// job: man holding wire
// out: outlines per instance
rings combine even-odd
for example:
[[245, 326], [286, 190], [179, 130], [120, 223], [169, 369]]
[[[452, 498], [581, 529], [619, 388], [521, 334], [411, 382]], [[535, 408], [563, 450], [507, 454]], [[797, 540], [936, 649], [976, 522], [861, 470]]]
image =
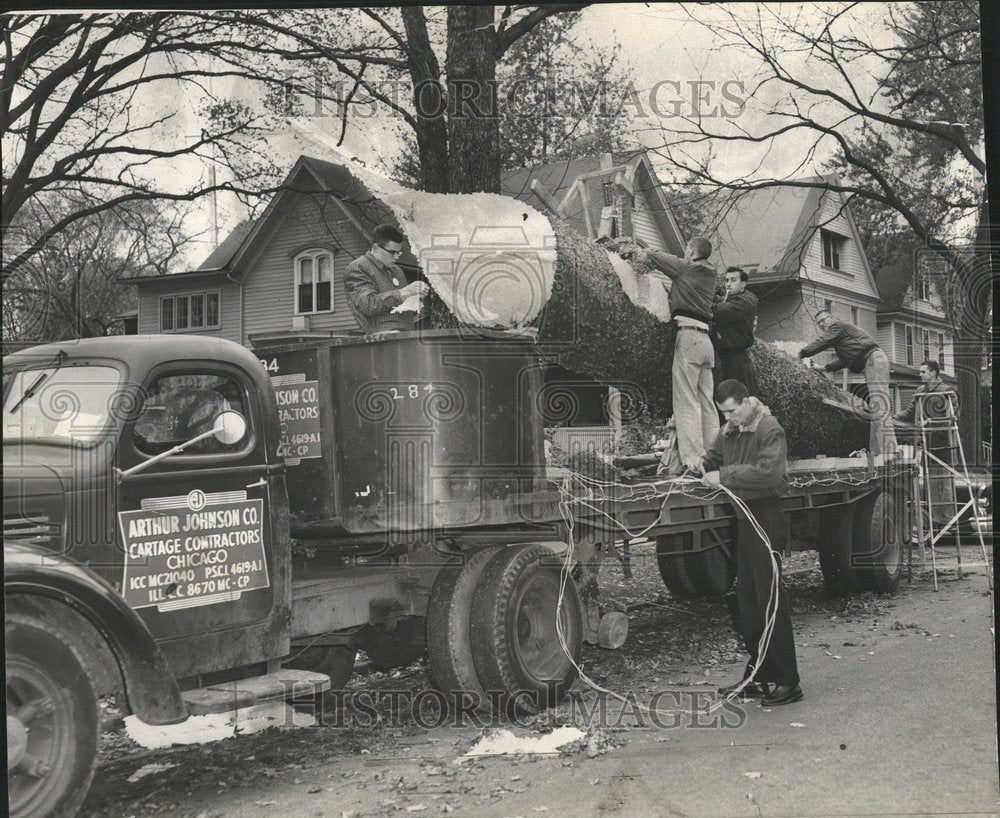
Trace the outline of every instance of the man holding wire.
[[[787, 543], [787, 525], [779, 500], [788, 490], [785, 432], [766, 406], [750, 394], [742, 382], [730, 379], [721, 382], [715, 392], [715, 401], [726, 422], [703, 461], [703, 483], [707, 486], [722, 486], [732, 491], [747, 509], [734, 502], [738, 519], [737, 542], [737, 600], [743, 637], [749, 658], [742, 681], [718, 690], [721, 695], [729, 695], [737, 691], [746, 696], [762, 697], [762, 706], [776, 706], [800, 701], [804, 696], [800, 687], [789, 610], [781, 584], [780, 555]], [[753, 520], [771, 543], [768, 549]], [[773, 614], [773, 628], [767, 629], [767, 622]]]

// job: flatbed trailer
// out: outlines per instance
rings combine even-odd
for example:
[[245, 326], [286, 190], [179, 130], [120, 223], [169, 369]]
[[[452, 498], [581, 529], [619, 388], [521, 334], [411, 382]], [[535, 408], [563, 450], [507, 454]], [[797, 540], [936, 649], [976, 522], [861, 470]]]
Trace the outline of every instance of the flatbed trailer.
[[[71, 814], [87, 793], [98, 742], [98, 696], [111, 693], [144, 723], [167, 724], [268, 699], [340, 688], [352, 671], [358, 649], [383, 668], [406, 665], [427, 649], [431, 680], [448, 704], [492, 710], [552, 705], [575, 681], [584, 635], [591, 636], [600, 564], [615, 541], [639, 529], [656, 538], [661, 574], [676, 594], [724, 593], [732, 582], [734, 512], [728, 501], [698, 488], [670, 493], [627, 486], [583, 506], [544, 462], [543, 368], [530, 343], [499, 334], [438, 332], [370, 339], [346, 338], [252, 352], [222, 339], [168, 336], [87, 339], [23, 351], [4, 359], [4, 540], [10, 805], [14, 815]], [[792, 477], [809, 475], [785, 500], [797, 544], [818, 546], [828, 584], [840, 593], [866, 586], [889, 591], [899, 579], [907, 465], [854, 462], [794, 466]], [[564, 582], [562, 562], [571, 544], [580, 580]]]

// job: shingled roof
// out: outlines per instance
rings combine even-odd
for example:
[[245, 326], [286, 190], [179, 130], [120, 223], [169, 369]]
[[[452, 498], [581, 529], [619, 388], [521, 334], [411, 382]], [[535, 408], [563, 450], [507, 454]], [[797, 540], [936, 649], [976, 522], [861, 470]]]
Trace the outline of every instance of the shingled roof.
[[[767, 273], [784, 277], [794, 275], [799, 270], [801, 254], [816, 230], [826, 191], [820, 187], [782, 186], [755, 189], [740, 194], [717, 231], [720, 264], [756, 268], [761, 276]], [[814, 176], [795, 181], [808, 182], [822, 181], [828, 177]]]

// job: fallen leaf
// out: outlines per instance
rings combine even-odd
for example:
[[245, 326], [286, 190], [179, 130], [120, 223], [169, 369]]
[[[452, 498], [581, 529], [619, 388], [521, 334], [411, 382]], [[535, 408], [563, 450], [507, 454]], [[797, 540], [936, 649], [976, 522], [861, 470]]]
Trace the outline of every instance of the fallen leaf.
[[758, 771], [753, 771], [749, 772], [744, 772], [743, 775], [750, 779], [758, 779], [761, 777], [762, 773]]
[[803, 723], [795, 722], [791, 723], [790, 722], [790, 726], [794, 728], [801, 728], [805, 726]]
[[311, 794], [315, 794], [323, 792], [323, 788], [318, 786], [314, 786], [307, 789], [307, 793]]
[[599, 778], [594, 778], [596, 779], [591, 779], [590, 782], [591, 785], [595, 785], [599, 784], [600, 780]]
[[419, 804], [411, 805], [406, 807], [406, 812], [412, 813], [426, 811], [428, 807], [422, 803]]

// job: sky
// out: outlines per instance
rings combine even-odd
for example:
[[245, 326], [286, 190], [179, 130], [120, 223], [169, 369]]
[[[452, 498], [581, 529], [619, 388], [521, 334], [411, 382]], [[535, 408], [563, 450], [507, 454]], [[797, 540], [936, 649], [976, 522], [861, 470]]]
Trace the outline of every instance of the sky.
[[[633, 122], [635, 140], [655, 150], [682, 122], [675, 115], [701, 113], [710, 128], [724, 132], [762, 127], [761, 108], [773, 100], [767, 87], [752, 99], [746, 100], [761, 64], [717, 40], [682, 7], [674, 4], [618, 3], [586, 7], [575, 33], [582, 39], [605, 45], [617, 40], [636, 91]], [[810, 156], [808, 151], [815, 137], [804, 132], [784, 137], [778, 149], [755, 151], [745, 146], [729, 151], [716, 151], [714, 168], [719, 175], [733, 177], [750, 173], [759, 176], [812, 175], [820, 171], [833, 143]], [[389, 120], [379, 117], [353, 120], [344, 140], [343, 152], [363, 159], [369, 168], [380, 166], [379, 158], [396, 153], [399, 143]], [[870, 4], [855, 12], [866, 36], [881, 36], [881, 42], [888, 44], [884, 4]], [[233, 197], [219, 197], [220, 241], [247, 212]], [[797, 29], [816, 25], [819, 17], [808, 5], [800, 8], [785, 6], [780, 9], [783, 17], [798, 13]], [[744, 20], [755, 18], [760, 8], [765, 27], [772, 15], [768, 7], [746, 4], [729, 6]], [[817, 70], [805, 54], [790, 58], [790, 64], [807, 79]], [[197, 101], [187, 100], [188, 119], [181, 127], [188, 133], [198, 133]], [[701, 18], [721, 23], [724, 13], [704, 6], [690, 7]], [[212, 250], [209, 238], [190, 253], [194, 265]], [[208, 225], [208, 202], [201, 202], [191, 223]], [[312, 126], [337, 131], [340, 124], [338, 119], [312, 120]], [[862, 71], [855, 79], [862, 93], [875, 87]], [[653, 155], [662, 177], [669, 177], [669, 169]], [[181, 173], [203, 173], [205, 168], [185, 167]], [[297, 157], [287, 156], [288, 167]]]

